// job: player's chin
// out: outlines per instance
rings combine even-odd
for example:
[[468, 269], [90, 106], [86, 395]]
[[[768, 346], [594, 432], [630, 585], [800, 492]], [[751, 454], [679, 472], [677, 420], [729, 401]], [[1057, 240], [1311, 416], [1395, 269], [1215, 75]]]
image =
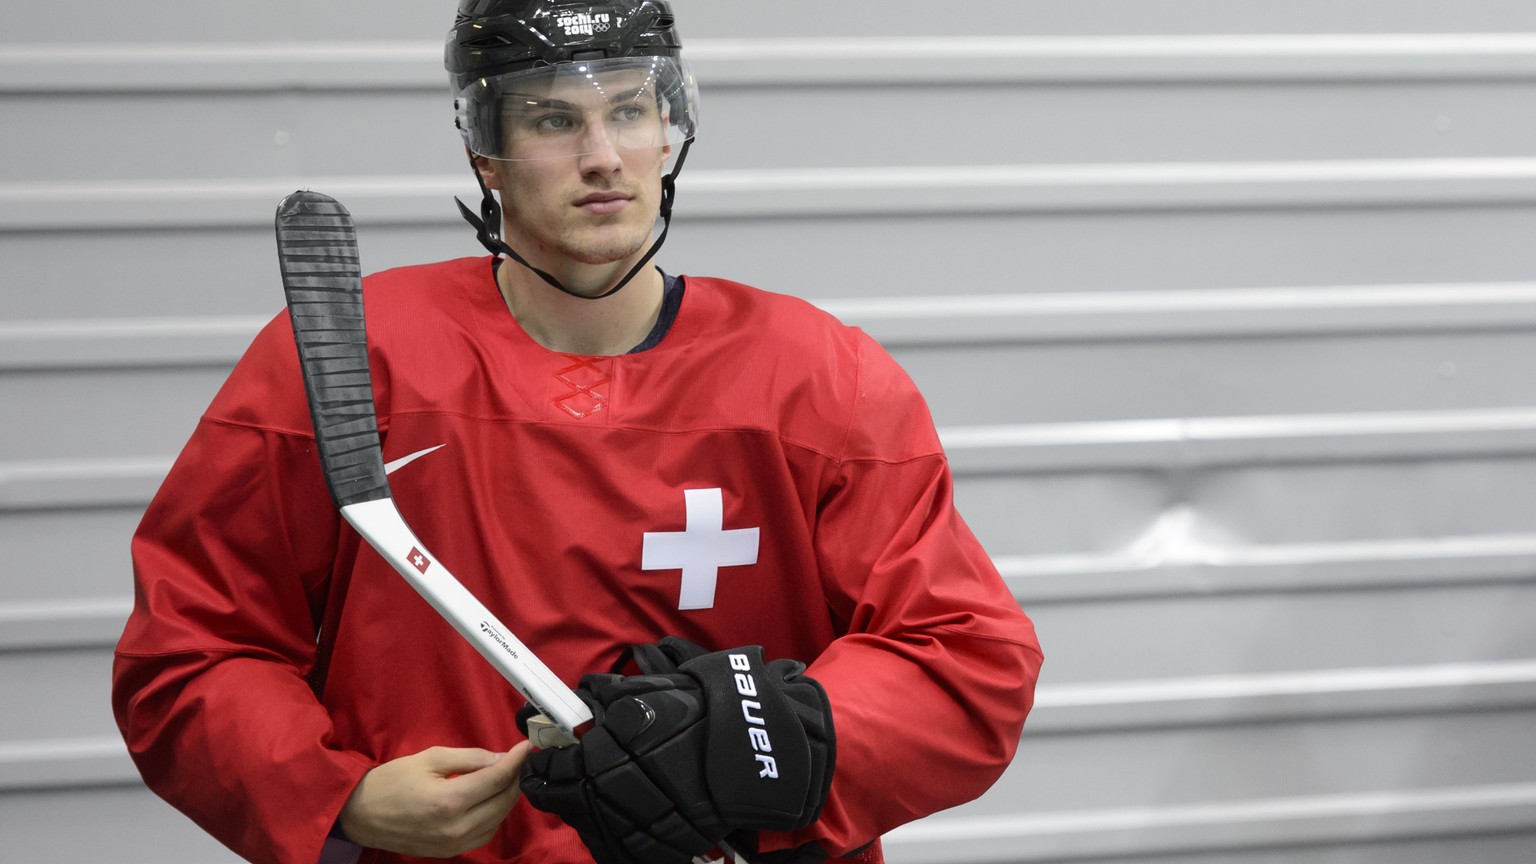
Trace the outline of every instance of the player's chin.
[[584, 265], [600, 266], [617, 264], [635, 257], [646, 248], [651, 238], [648, 230], [631, 228], [626, 230], [585, 232], [583, 236], [567, 244], [566, 254], [571, 260]]

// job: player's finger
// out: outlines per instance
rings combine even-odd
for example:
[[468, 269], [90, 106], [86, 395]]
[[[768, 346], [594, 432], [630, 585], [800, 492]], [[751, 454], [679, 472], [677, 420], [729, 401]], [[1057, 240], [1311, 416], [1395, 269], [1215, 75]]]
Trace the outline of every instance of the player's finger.
[[517, 782], [530, 747], [529, 742], [521, 742], [506, 753], [497, 755], [491, 763], [472, 772], [467, 772], [446, 782], [454, 787], [452, 792], [466, 802], [479, 803], [517, 788]]

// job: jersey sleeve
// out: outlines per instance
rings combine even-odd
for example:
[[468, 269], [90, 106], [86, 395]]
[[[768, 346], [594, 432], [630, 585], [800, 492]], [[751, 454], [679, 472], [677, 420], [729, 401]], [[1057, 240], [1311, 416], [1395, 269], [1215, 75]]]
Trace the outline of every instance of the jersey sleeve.
[[316, 661], [316, 641], [340, 528], [309, 436], [296, 354], [283, 316], [264, 329], [205, 414], [147, 510], [132, 542], [136, 602], [115, 654], [112, 707], [133, 759], [149, 787], [234, 851], [250, 861], [315, 864], [337, 813], [373, 761], [333, 745], [330, 718], [306, 679]]
[[1014, 756], [1043, 658], [1032, 625], [953, 504], [951, 475], [926, 405], [909, 377], [882, 348], [862, 333], [857, 390], [845, 451], [821, 503], [816, 531], [817, 555], [829, 608], [845, 632], [808, 669], [829, 694], [837, 737], [837, 762], [829, 800], [819, 823], [792, 836], [763, 836], [763, 851], [815, 840], [834, 855], [847, 853], [899, 825], [977, 797], [995, 782]]

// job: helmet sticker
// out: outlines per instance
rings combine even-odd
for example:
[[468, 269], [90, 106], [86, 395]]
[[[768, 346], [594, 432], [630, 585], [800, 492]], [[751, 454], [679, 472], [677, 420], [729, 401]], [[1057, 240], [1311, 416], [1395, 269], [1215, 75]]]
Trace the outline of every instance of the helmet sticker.
[[609, 31], [612, 26], [612, 15], [608, 13], [587, 12], [567, 12], [556, 17], [556, 23], [564, 30], [567, 37], [584, 36], [590, 37]]

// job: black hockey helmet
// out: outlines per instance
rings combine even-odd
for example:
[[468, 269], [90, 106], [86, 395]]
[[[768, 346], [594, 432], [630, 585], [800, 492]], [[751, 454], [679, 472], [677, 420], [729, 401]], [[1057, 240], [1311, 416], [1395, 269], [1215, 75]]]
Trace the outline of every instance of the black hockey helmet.
[[[460, 0], [456, 21], [446, 40], [445, 59], [455, 99], [455, 121], [472, 155], [501, 160], [538, 159], [582, 154], [582, 141], [541, 134], [517, 135], [522, 117], [535, 121], [550, 93], [575, 84], [610, 107], [613, 142], [622, 149], [673, 147], [675, 163], [664, 178], [660, 212], [665, 227], [647, 254], [605, 297], [621, 288], [650, 260], [667, 236], [676, 179], [697, 130], [699, 109], [698, 88], [681, 54], [681, 44], [669, 3], [660, 0], [617, 0], [583, 3], [558, 0]], [[482, 244], [494, 254], [506, 254], [561, 290], [568, 290], [553, 277], [532, 266], [501, 240], [501, 209], [482, 182], [482, 204], [479, 218], [460, 202], [461, 213], [477, 230]]]
[[681, 45], [669, 4], [660, 0], [620, 0], [604, 3], [579, 3], [544, 0], [461, 0], [453, 29], [449, 32], [444, 57], [456, 95], [477, 79], [572, 61], [629, 57], [680, 57]]

